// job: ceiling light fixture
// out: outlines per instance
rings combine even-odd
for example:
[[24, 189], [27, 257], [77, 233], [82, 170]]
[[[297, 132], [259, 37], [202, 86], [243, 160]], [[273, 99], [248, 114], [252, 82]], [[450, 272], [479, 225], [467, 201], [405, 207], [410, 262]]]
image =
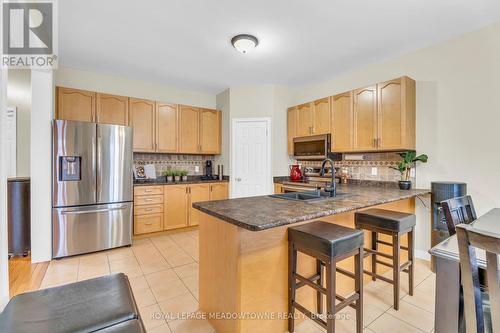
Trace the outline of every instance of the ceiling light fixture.
[[242, 34], [234, 36], [231, 40], [231, 43], [235, 49], [239, 52], [243, 54], [246, 54], [258, 46], [259, 43], [257, 38], [255, 36], [247, 34]]

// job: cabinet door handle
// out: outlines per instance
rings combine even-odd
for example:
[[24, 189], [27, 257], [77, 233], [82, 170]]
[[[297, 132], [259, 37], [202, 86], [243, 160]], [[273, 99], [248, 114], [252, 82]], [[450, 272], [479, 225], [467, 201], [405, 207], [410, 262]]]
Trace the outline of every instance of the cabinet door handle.
[[151, 192], [151, 189], [145, 189], [145, 192]]
[[144, 224], [148, 226], [153, 224], [153, 222], [148, 222], [144, 223]]
[[376, 139], [373, 139], [373, 147], [376, 148]]
[[151, 208], [146, 208], [145, 211], [149, 211], [147, 212], [154, 210]]
[[146, 202], [150, 202], [154, 200], [152, 199], [145, 199]]
[[377, 141], [377, 147], [379, 147], [380, 149], [381, 143], [381, 138], [378, 138]]

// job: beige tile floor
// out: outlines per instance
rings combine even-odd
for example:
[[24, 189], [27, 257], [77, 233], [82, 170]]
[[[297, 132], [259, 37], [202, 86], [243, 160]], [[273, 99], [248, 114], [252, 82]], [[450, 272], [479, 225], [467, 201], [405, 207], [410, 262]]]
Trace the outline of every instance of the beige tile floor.
[[[198, 307], [198, 231], [190, 231], [136, 240], [132, 247], [117, 249], [99, 253], [69, 258], [51, 262], [42, 283], [41, 289], [120, 272], [128, 275], [142, 317], [148, 332], [155, 333], [211, 333], [215, 332], [207, 321], [195, 317]], [[392, 296], [391, 285], [378, 281], [365, 285], [364, 323], [366, 332], [371, 333], [402, 332], [414, 333], [433, 332], [435, 277], [430, 270], [428, 261], [417, 261], [416, 266], [416, 287], [414, 296], [409, 296], [407, 279], [403, 278], [400, 311], [392, 310]], [[349, 308], [344, 319], [337, 321], [337, 332], [342, 333], [355, 332], [354, 310]], [[325, 332], [318, 325], [308, 320], [297, 326], [296, 333], [316, 333]]]

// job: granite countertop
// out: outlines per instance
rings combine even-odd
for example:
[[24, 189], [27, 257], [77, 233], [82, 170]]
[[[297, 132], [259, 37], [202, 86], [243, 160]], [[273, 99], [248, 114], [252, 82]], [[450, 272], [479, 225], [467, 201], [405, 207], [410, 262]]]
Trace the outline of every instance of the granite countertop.
[[337, 191], [345, 194], [333, 199], [328, 199], [311, 202], [304, 202], [288, 200], [266, 196], [251, 197], [194, 203], [193, 207], [227, 222], [252, 231], [259, 231], [345, 212], [409, 198], [429, 193], [431, 191], [425, 189], [403, 190], [392, 187], [343, 184], [337, 186]]
[[188, 181], [170, 182], [166, 181], [165, 177], [159, 177], [156, 179], [138, 180], [134, 180], [133, 183], [134, 186], [169, 185], [178, 185], [189, 184], [208, 183], [212, 183], [229, 182], [229, 176], [224, 176], [222, 180], [202, 180], [200, 176], [188, 176]]

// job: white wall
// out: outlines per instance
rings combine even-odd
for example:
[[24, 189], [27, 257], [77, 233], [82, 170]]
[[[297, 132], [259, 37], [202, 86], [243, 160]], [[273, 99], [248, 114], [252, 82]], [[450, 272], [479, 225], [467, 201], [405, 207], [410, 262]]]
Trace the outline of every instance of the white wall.
[[216, 96], [212, 94], [183, 90], [168, 86], [103, 74], [64, 67], [60, 67], [55, 72], [55, 85], [119, 95], [147, 99], [179, 104], [184, 104], [201, 107], [215, 108], [216, 104]]
[[51, 129], [54, 107], [54, 96], [53, 73], [49, 71], [42, 71], [32, 70], [31, 82], [32, 92], [31, 139], [31, 252], [32, 262], [39, 262], [51, 260], [52, 256], [52, 248], [51, 185], [52, 174], [51, 171], [51, 142], [52, 138]]
[[220, 164], [224, 166], [224, 175], [231, 175], [230, 170], [231, 170], [230, 157], [230, 125], [231, 121], [230, 116], [230, 91], [231, 90], [227, 89], [220, 93], [216, 95], [216, 108], [222, 112], [222, 140], [221, 155], [215, 157], [215, 165]]
[[[7, 141], [5, 126], [6, 126], [6, 109], [7, 105], [6, 101], [7, 93], [7, 70], [0, 69], [0, 313], [3, 309], [9, 300], [9, 279], [8, 275], [9, 271], [8, 266], [8, 245], [7, 212], [7, 166], [8, 162], [6, 156], [8, 156], [6, 149]], [[2, 8], [0, 8], [0, 17], [2, 17]], [[0, 36], [2, 32], [2, 28], [0, 26]]]
[[30, 176], [30, 128], [31, 106], [31, 74], [30, 70], [22, 69], [9, 69], [8, 72], [7, 97], [7, 105], [17, 107], [17, 133], [16, 137], [17, 143], [17, 165], [16, 169], [18, 177], [26, 177]]
[[[329, 81], [297, 89], [293, 105], [404, 75], [408, 75], [417, 81], [417, 151], [429, 155], [429, 163], [418, 166], [417, 187], [430, 188], [430, 182], [436, 180], [446, 180], [463, 181], [468, 183], [468, 191], [473, 197], [478, 214], [482, 214], [494, 207], [500, 207], [500, 156], [498, 149], [500, 138], [500, 100], [498, 96], [500, 85], [498, 79], [500, 75], [500, 22], [475, 32], [470, 33], [450, 41], [414, 52], [380, 64], [375, 64], [337, 77]], [[421, 251], [429, 248], [427, 211], [418, 210], [420, 230], [417, 234], [417, 246]]]
[[287, 132], [287, 107], [293, 100], [289, 89], [286, 87], [270, 85], [248, 85], [246, 86], [234, 86], [217, 95], [217, 108], [223, 111], [223, 144], [222, 155], [216, 159], [216, 164], [223, 164], [226, 174], [231, 175], [230, 154], [230, 128], [233, 118], [239, 118], [267, 117], [271, 118], [272, 148], [272, 170], [274, 176], [288, 175]]

